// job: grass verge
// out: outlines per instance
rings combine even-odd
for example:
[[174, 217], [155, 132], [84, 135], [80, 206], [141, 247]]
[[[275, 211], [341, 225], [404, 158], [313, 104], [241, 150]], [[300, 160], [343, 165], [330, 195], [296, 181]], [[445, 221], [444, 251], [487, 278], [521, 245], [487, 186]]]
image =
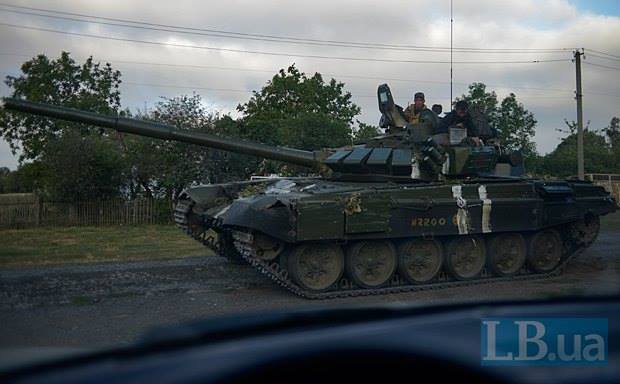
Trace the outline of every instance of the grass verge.
[[0, 267], [15, 267], [37, 265], [88, 262], [178, 258], [211, 254], [207, 249], [172, 225], [144, 225], [138, 226], [43, 228], [12, 230], [0, 230]]
[[[0, 268], [53, 264], [110, 261], [167, 259], [193, 256], [210, 255], [210, 251], [172, 225], [145, 225], [137, 226], [45, 228], [14, 230], [0, 230]], [[620, 212], [601, 217], [601, 230], [605, 232], [620, 232]]]

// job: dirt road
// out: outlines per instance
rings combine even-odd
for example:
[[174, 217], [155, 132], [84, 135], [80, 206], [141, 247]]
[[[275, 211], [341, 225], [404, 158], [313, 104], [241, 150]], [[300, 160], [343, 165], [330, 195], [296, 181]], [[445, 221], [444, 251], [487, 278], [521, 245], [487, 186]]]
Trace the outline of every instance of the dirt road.
[[386, 304], [426, 305], [438, 303], [489, 300], [498, 298], [513, 299], [541, 297], [555, 295], [588, 295], [618, 293], [620, 289], [620, 263], [618, 256], [620, 237], [617, 230], [604, 229], [595, 244], [568, 265], [563, 275], [544, 280], [489, 284], [432, 291], [325, 301], [310, 301], [294, 296], [278, 287], [248, 266], [232, 265], [220, 257], [197, 257], [164, 261], [86, 264], [46, 268], [8, 269], [0, 271], [0, 352], [27, 347], [98, 347], [131, 342], [152, 327], [175, 324], [186, 321], [225, 314], [276, 308]]

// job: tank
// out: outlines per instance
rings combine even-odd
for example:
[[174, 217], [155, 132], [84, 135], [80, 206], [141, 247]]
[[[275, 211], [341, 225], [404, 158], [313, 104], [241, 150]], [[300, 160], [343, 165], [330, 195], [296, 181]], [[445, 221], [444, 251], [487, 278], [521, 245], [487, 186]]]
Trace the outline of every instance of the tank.
[[100, 114], [11, 98], [3, 99], [4, 108], [156, 138], [184, 142], [281, 161], [307, 167], [312, 177], [255, 177], [247, 181], [197, 186], [184, 190], [176, 204], [173, 217], [178, 227], [217, 253], [236, 262], [247, 262], [281, 286], [300, 296], [318, 299], [401, 292], [510, 280], [527, 280], [543, 278], [559, 273], [572, 257], [593, 243], [598, 235], [601, 216], [616, 211], [616, 201], [602, 187], [578, 180], [547, 180], [525, 177], [521, 154], [504, 150], [493, 136], [474, 143], [460, 127], [450, 127], [449, 133], [435, 134], [433, 121], [408, 125], [400, 106], [396, 105], [388, 86], [384, 84], [378, 87], [378, 101], [384, 135], [344, 148], [305, 151], [185, 131], [159, 123]]

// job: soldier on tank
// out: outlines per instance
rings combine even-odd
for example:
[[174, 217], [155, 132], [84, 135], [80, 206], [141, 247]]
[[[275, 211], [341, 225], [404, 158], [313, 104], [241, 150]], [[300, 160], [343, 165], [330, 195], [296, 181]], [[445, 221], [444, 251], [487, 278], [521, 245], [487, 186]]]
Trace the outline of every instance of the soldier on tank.
[[409, 124], [425, 123], [430, 124], [434, 129], [437, 125], [437, 118], [434, 112], [427, 108], [425, 104], [425, 95], [421, 92], [417, 92], [414, 96], [414, 103], [409, 105], [403, 112], [406, 119]]
[[438, 126], [437, 134], [448, 134], [451, 127], [462, 128], [467, 130], [467, 140], [470, 144], [477, 145], [483, 145], [481, 139], [491, 138], [495, 136], [493, 130], [481, 116], [476, 115], [476, 119], [470, 111], [468, 103], [464, 100], [460, 100], [455, 105], [454, 110], [445, 115], [441, 120]]

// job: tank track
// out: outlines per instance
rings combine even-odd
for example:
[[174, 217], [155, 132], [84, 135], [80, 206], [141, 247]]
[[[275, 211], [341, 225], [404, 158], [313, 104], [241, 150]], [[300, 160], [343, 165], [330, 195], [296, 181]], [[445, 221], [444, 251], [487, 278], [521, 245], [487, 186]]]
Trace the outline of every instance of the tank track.
[[[389, 286], [378, 288], [359, 288], [354, 286], [345, 276], [338, 282], [339, 291], [313, 292], [305, 290], [293, 282], [286, 271], [282, 269], [277, 262], [267, 262], [252, 256], [250, 248], [241, 253], [245, 260], [279, 285], [297, 295], [309, 299], [329, 299], [388, 294], [460, 287], [502, 282], [544, 279], [561, 274], [567, 263], [587, 247], [581, 246], [572, 250], [554, 270], [544, 273], [521, 273], [515, 276], [503, 277], [490, 277], [486, 269], [481, 273], [481, 278], [470, 280], [450, 280], [445, 272], [441, 272], [439, 279], [432, 283], [412, 285], [404, 282], [400, 277], [396, 276], [390, 281]], [[238, 241], [238, 245], [244, 246]]]
[[[175, 206], [173, 215], [176, 226], [184, 232], [210, 249], [218, 255], [226, 258], [236, 264], [241, 264], [246, 262], [240, 253], [232, 246], [232, 240], [228, 247], [205, 230], [205, 224], [209, 227], [218, 223], [200, 223], [197, 225], [191, 225], [189, 218], [194, 203], [188, 199], [179, 199]], [[202, 230], [197, 230], [198, 227]]]
[[[268, 261], [260, 259], [252, 255], [252, 250], [247, 244], [233, 239], [236, 250], [244, 260], [282, 287], [299, 296], [309, 299], [331, 299], [421, 291], [469, 286], [502, 282], [534, 280], [543, 279], [559, 275], [570, 261], [588, 247], [583, 245], [570, 247], [556, 268], [551, 271], [543, 273], [533, 273], [524, 267], [517, 275], [503, 277], [491, 276], [486, 266], [478, 279], [469, 280], [452, 280], [445, 271], [441, 272], [438, 279], [432, 283], [418, 284], [410, 284], [406, 282], [396, 274], [387, 286], [379, 288], [357, 288], [347, 277], [342, 277], [337, 284], [339, 289], [335, 291], [315, 292], [304, 289], [295, 283], [277, 261]], [[221, 256], [228, 257], [222, 248], [216, 244], [210, 237], [206, 235], [206, 231], [194, 231], [187, 218], [193, 204], [190, 200], [182, 200], [176, 206], [174, 216], [177, 226], [193, 238], [216, 252]]]

